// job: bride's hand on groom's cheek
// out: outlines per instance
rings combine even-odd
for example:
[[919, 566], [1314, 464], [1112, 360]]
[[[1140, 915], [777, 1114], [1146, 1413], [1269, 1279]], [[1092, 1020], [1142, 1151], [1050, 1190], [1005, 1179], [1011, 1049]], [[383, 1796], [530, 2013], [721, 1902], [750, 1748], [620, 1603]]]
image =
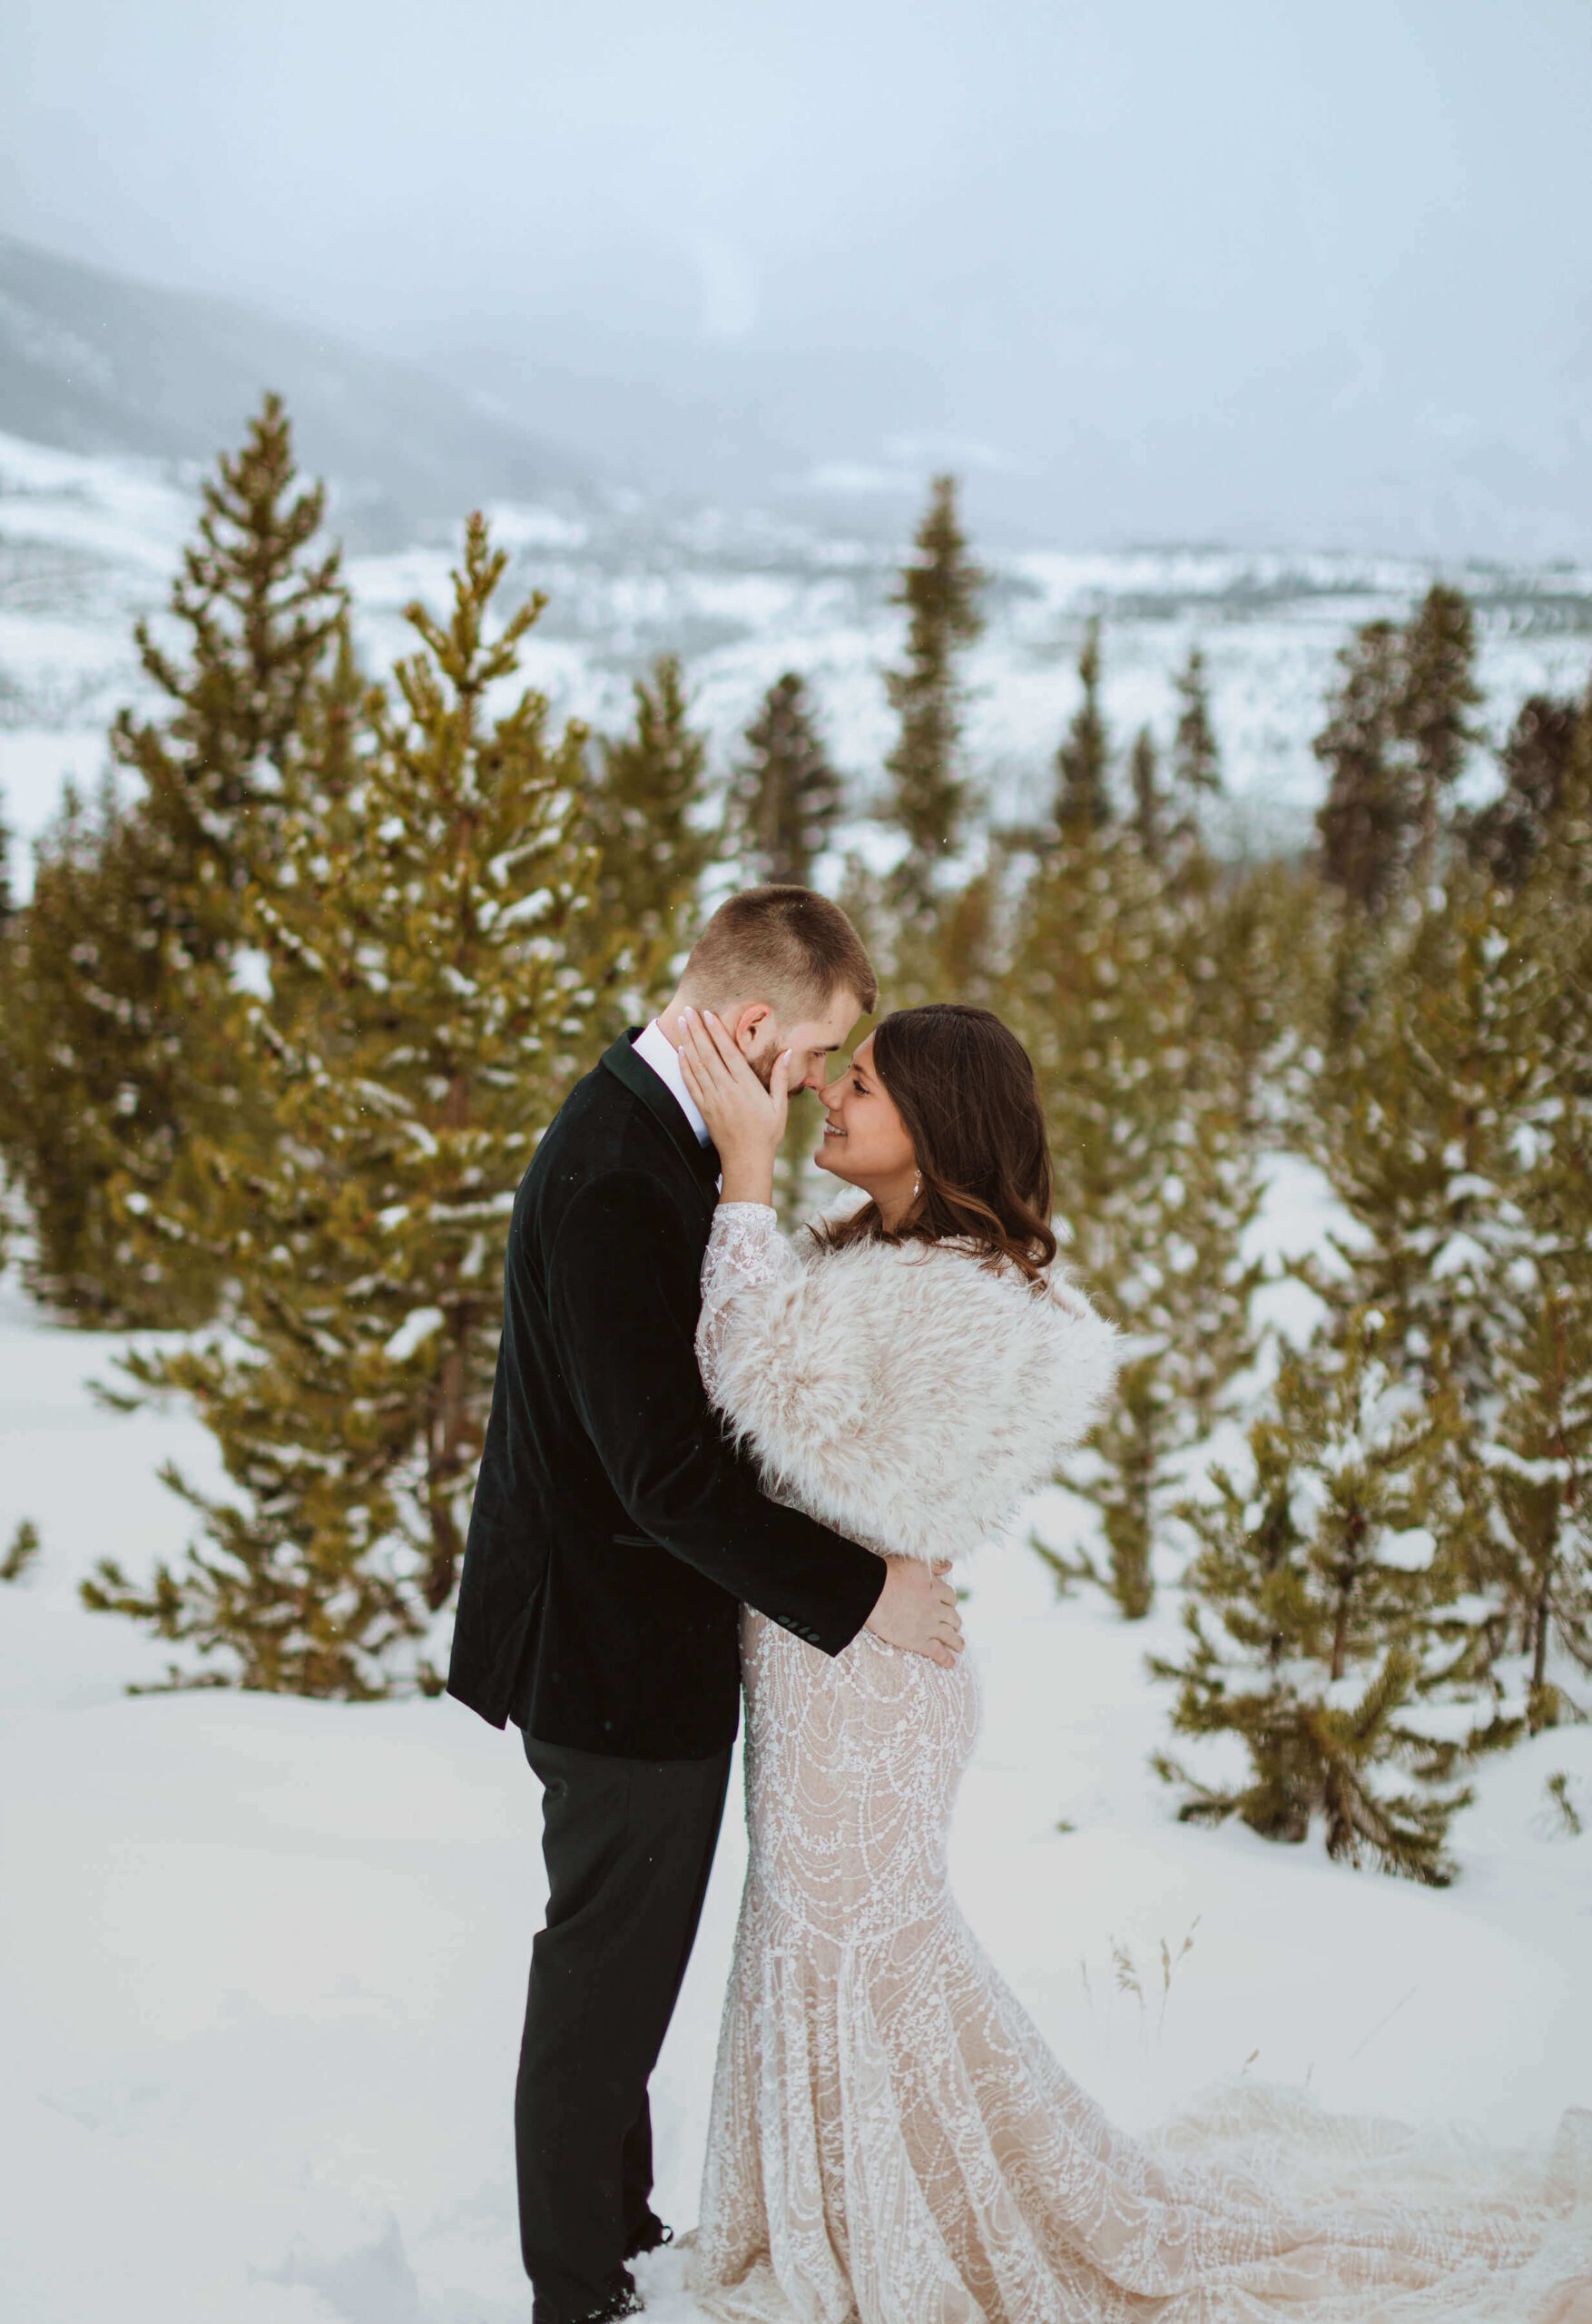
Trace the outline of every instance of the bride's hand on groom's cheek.
[[682, 1013], [681, 1066], [687, 1088], [701, 1110], [722, 1158], [771, 1163], [783, 1134], [788, 1108], [789, 1051], [777, 1059], [766, 1088], [713, 1013], [687, 1010]]

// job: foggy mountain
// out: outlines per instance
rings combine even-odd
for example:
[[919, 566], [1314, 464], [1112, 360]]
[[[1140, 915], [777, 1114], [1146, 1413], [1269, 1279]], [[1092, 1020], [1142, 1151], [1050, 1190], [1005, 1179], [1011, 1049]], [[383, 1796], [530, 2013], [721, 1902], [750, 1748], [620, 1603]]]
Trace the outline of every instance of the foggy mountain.
[[[1259, 517], [1226, 547], [1175, 546], [1174, 491], [1158, 547], [1087, 547], [1127, 535], [1126, 509], [1152, 505], [1145, 475], [1111, 507], [1110, 462], [1059, 453], [1047, 480], [954, 433], [941, 376], [907, 352], [778, 353], [750, 337], [728, 343], [537, 320], [451, 335], [413, 326], [391, 352], [212, 296], [171, 292], [0, 238], [0, 812], [25, 841], [49, 821], [65, 775], [93, 784], [112, 712], [141, 695], [130, 625], [162, 602], [193, 522], [197, 471], [236, 443], [267, 385], [286, 395], [303, 472], [331, 483], [330, 528], [348, 543], [361, 641], [375, 669], [408, 642], [401, 609], [415, 596], [443, 605], [459, 520], [471, 505], [488, 505], [517, 590], [549, 592], [526, 664], [557, 711], [611, 730], [628, 717], [630, 681], [661, 651], [679, 653], [722, 768], [764, 689], [787, 667], [810, 678], [863, 821], [891, 733], [882, 675], [899, 650], [893, 584], [932, 466], [958, 470], [974, 544], [992, 572], [988, 632], [971, 659], [970, 749], [993, 814], [1030, 820], [1047, 793], [1055, 746], [1076, 700], [1076, 655], [1089, 618], [1105, 622], [1105, 710], [1119, 745], [1144, 723], [1165, 738], [1175, 713], [1173, 675], [1194, 644], [1205, 651], [1233, 810], [1231, 844], [1295, 846], [1308, 831], [1321, 783], [1311, 744], [1341, 644], [1358, 621], [1401, 618], [1440, 570], [1472, 600], [1495, 739], [1529, 691], [1578, 692], [1587, 683], [1592, 575], [1585, 552], [1560, 564], [1576, 504], [1551, 496], [1549, 469], [1469, 478], [1467, 507], [1489, 546], [1468, 557], [1396, 511], [1361, 521], [1306, 462], [1297, 482], [1316, 491], [1319, 526], [1269, 547]], [[1360, 536], [1405, 541], [1401, 555], [1355, 547]], [[1533, 510], [1558, 527], [1553, 547], [1538, 546]], [[1499, 536], [1525, 538], [1513, 559], [1499, 556]]]
[[954, 345], [942, 366], [903, 346], [701, 336], [654, 311], [634, 326], [528, 310], [474, 322], [362, 322], [339, 333], [241, 301], [156, 286], [0, 234], [0, 430], [71, 450], [201, 459], [235, 440], [267, 385], [286, 397], [305, 468], [332, 480], [339, 527], [353, 547], [394, 547], [425, 525], [491, 499], [585, 504], [615, 483], [653, 504], [758, 510], [854, 537], [899, 539], [935, 469], [959, 473], [972, 525], [992, 544], [1292, 546], [1435, 557], [1579, 558], [1592, 532], [1592, 446], [1570, 393], [1530, 430], [1496, 438], [1425, 413], [1396, 428], [1386, 412], [1375, 430], [1330, 361], [1191, 406], [1179, 418], [1124, 413], [1120, 424], [1059, 409], [1047, 434], [1015, 409], [969, 433]]
[[933, 363], [902, 350], [730, 342], [646, 327], [621, 330], [587, 318], [525, 317], [439, 331], [436, 328], [395, 330], [390, 342], [456, 389], [489, 397], [493, 407], [565, 443], [634, 491], [735, 508], [762, 507], [855, 533], [897, 537], [920, 501], [928, 475], [938, 467], [952, 468], [971, 488], [976, 515], [1006, 534], [1025, 531], [1015, 512], [986, 490], [987, 471], [999, 458], [948, 427], [946, 382]]
[[0, 431], [66, 450], [209, 461], [241, 438], [244, 423], [268, 388], [284, 395], [304, 468], [335, 480], [339, 530], [360, 546], [396, 545], [427, 519], [450, 519], [487, 498], [539, 499], [584, 492], [587, 467], [425, 370], [241, 303], [153, 287], [0, 236]]
[[953, 343], [941, 364], [903, 348], [811, 345], [753, 335], [729, 342], [680, 331], [631, 331], [565, 315], [439, 329], [407, 327], [384, 336], [458, 391], [488, 392], [494, 408], [643, 488], [736, 507], [762, 507], [825, 527], [876, 537], [898, 536], [936, 468], [958, 474], [969, 518], [984, 538], [1015, 547], [1059, 542], [1112, 549], [1175, 544], [1512, 560], [1580, 559], [1592, 537], [1592, 436], [1582, 416], [1586, 388], [1568, 377], [1535, 413], [1503, 428], [1377, 390], [1345, 347], [1236, 387], [1192, 387], [1185, 410], [1132, 411], [1145, 392], [1135, 383], [1116, 416], [1057, 408], [1045, 419], [1027, 409], [968, 416], [973, 399], [958, 391], [962, 356]]
[[[551, 448], [643, 493], [895, 538], [935, 467], [961, 475], [972, 527], [989, 544], [1105, 549], [1175, 544], [1441, 558], [1580, 559], [1592, 538], [1592, 280], [1583, 221], [1592, 212], [1592, 15], [1584, 0], [1342, 0], [1332, 10], [1078, 0], [814, 1], [799, 12], [614, 0], [603, 12], [469, 0], [439, 39], [429, 15], [356, 0], [242, 14], [187, 1], [16, 0], [0, 14], [0, 228], [85, 261], [76, 272], [14, 250], [1, 268], [52, 425], [101, 441], [109, 403], [135, 406], [160, 440], [230, 438], [264, 369], [295, 399], [309, 460], [427, 511], [545, 479]], [[182, 300], [92, 285], [87, 267], [182, 288]], [[109, 388], [81, 359], [49, 360], [56, 333], [100, 352]]]

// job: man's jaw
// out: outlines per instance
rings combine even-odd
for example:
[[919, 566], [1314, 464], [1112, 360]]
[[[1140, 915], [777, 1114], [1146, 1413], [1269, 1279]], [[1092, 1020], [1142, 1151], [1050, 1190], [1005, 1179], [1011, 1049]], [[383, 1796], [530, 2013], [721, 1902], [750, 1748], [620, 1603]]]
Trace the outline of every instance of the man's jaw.
[[745, 1053], [747, 1062], [765, 1090], [771, 1088], [773, 1068], [781, 1052], [778, 1041], [771, 1041], [765, 1050]]

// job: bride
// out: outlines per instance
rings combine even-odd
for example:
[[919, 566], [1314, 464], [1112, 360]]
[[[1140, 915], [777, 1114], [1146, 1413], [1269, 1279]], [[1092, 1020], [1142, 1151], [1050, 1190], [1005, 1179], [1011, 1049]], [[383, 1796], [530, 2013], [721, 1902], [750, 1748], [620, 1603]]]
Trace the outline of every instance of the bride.
[[[834, 1660], [747, 1609], [742, 1631], [750, 1862], [717, 2067], [692, 2289], [707, 2314], [731, 2324], [1350, 2324], [1425, 2319], [1456, 2324], [1592, 2324], [1592, 2115], [1568, 2115], [1548, 2163], [1482, 2154], [1385, 2122], [1332, 2118], [1288, 2090], [1222, 2089], [1143, 2142], [1119, 2133], [1063, 2070], [968, 1929], [946, 1884], [948, 1826], [978, 1723], [978, 1683], [969, 1659], [947, 1671], [862, 1633]], [[783, 1059], [765, 1088], [712, 1018], [689, 1020], [681, 1062], [722, 1158], [722, 1190], [704, 1263], [698, 1355], [711, 1397], [762, 1465], [770, 1491], [881, 1551], [952, 1561], [997, 1531], [1100, 1413], [1120, 1358], [1116, 1335], [1055, 1263], [1048, 1153], [1032, 1067], [1017, 1038], [990, 1011], [938, 1004], [887, 1017], [829, 1088], [820, 1164], [867, 1198], [790, 1244], [771, 1208], [774, 1157], [786, 1121]]]

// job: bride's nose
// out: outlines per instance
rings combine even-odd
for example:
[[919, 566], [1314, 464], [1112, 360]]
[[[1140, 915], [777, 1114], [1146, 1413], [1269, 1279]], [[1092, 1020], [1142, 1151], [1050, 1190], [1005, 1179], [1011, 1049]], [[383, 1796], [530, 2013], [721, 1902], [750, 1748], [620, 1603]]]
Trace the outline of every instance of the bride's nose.
[[842, 1069], [833, 1080], [821, 1087], [819, 1093], [821, 1102], [831, 1113], [839, 1110], [839, 1099], [843, 1091], [845, 1073]]

